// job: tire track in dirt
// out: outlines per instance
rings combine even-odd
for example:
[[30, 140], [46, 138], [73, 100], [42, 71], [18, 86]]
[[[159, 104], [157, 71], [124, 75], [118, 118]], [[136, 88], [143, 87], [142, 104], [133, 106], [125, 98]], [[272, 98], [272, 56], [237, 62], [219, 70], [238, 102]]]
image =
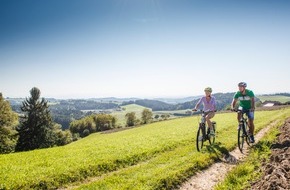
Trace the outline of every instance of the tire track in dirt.
[[[241, 153], [238, 147], [237, 147], [227, 155], [223, 155], [225, 156], [220, 161], [213, 164], [207, 169], [204, 170], [196, 173], [196, 175], [195, 175], [186, 182], [180, 186], [179, 190], [193, 190], [197, 189], [202, 190], [206, 190], [213, 189], [214, 186], [219, 182], [223, 180], [226, 175], [231, 169], [235, 167], [237, 163], [242, 161], [246, 158], [249, 153], [249, 145], [248, 147], [247, 143], [245, 148], [244, 153]], [[255, 139], [257, 143], [264, 135], [268, 130], [277, 124], [277, 122], [272, 122], [266, 127], [260, 130], [255, 136]]]

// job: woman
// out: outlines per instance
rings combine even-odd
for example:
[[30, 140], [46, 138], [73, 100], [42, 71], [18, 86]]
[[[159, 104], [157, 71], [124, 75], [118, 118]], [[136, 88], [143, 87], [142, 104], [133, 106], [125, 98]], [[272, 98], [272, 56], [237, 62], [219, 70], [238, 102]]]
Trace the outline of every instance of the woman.
[[212, 88], [208, 87], [204, 89], [205, 94], [206, 95], [201, 98], [200, 99], [197, 103], [194, 110], [195, 111], [197, 110], [201, 103], [203, 103], [203, 110], [206, 116], [205, 117], [207, 123], [210, 130], [210, 134], [213, 135], [214, 135], [214, 132], [212, 128], [212, 122], [209, 120], [214, 117], [216, 109], [216, 105], [215, 96], [214, 98], [211, 94], [212, 92]]

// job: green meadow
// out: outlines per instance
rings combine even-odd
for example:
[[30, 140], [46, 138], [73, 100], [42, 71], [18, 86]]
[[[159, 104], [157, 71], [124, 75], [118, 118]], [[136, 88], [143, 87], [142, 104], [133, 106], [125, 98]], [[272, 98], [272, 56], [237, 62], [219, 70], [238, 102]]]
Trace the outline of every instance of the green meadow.
[[[235, 113], [221, 113], [216, 115], [214, 119], [217, 123], [217, 137], [215, 146], [206, 146], [202, 152], [197, 152], [195, 145], [195, 141], [199, 116], [181, 118], [167, 121], [157, 122], [128, 130], [107, 134], [95, 133], [85, 138], [65, 146], [4, 155], [0, 155], [0, 189], [52, 189], [70, 187], [85, 189], [171, 189], [177, 186], [196, 172], [207, 167], [215, 161], [225, 150], [230, 151], [237, 145], [237, 122]], [[272, 111], [256, 111], [255, 116], [256, 132], [258, 131], [273, 121], [284, 121], [290, 114], [290, 107]]]

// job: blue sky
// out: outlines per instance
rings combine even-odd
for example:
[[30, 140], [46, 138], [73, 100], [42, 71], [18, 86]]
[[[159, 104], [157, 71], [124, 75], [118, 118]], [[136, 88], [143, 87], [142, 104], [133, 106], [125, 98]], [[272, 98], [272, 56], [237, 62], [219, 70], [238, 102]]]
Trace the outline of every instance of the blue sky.
[[241, 1], [223, 0], [108, 0], [104, 1], [82, 0], [0, 0], [0, 91], [6, 97], [27, 97], [31, 88], [35, 86], [40, 89], [43, 97], [65, 98], [116, 97], [138, 97], [142, 98], [165, 97], [182, 97], [203, 94], [204, 87], [211, 86], [215, 92], [232, 92], [237, 90], [237, 82], [246, 81], [249, 87], [257, 94], [281, 92], [290, 92], [290, 1], [274, 0], [245, 0]]

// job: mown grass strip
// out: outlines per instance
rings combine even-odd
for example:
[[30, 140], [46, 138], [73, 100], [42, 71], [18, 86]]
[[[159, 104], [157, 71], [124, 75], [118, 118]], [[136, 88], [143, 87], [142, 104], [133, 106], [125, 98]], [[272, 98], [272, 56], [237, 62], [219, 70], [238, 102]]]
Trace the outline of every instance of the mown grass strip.
[[255, 145], [254, 146], [246, 160], [246, 161], [240, 164], [236, 167], [230, 172], [227, 175], [223, 182], [219, 183], [215, 188], [215, 190], [230, 190], [228, 189], [241, 190], [246, 188], [250, 188], [250, 186], [249, 182], [259, 178], [261, 175], [259, 168], [260, 168], [263, 160], [268, 160], [270, 153], [271, 155], [271, 150], [270, 148], [273, 141], [275, 140], [276, 136], [279, 132], [278, 128], [281, 126], [284, 120], [281, 118], [275, 127], [271, 128], [263, 138]]
[[208, 152], [203, 154], [204, 153], [199, 153], [194, 150], [194, 147], [184, 145], [186, 146], [179, 147], [174, 150], [162, 153], [146, 162], [143, 162], [137, 165], [123, 169], [113, 173], [111, 173], [100, 178], [92, 183], [84, 185], [78, 188], [79, 189], [147, 189], [170, 189], [178, 185], [188, 177], [192, 175], [196, 172], [206, 167], [214, 161], [215, 155]]
[[[89, 177], [98, 176], [146, 161], [148, 162], [163, 153], [170, 152], [176, 150], [184, 151], [182, 147], [188, 147], [197, 158], [202, 160], [207, 153], [201, 154], [196, 152], [195, 143], [195, 139], [197, 127], [197, 117], [184, 118], [155, 123], [141, 127], [116, 133], [106, 134], [95, 134], [67, 146], [5, 155], [0, 155], [0, 185], [1, 189], [10, 189], [49, 188], [47, 189], [57, 188], [78, 181], [82, 181]], [[225, 113], [223, 114], [217, 114], [215, 118], [218, 124], [218, 132], [217, 142], [221, 143], [221, 148], [230, 150], [234, 148], [236, 144], [236, 115], [233, 113]], [[256, 125], [257, 129], [261, 128], [270, 122], [280, 117], [284, 114], [289, 114], [290, 109], [260, 112], [256, 112]], [[178, 166], [177, 170], [172, 170], [173, 174], [175, 171], [178, 179], [183, 179], [178, 175], [185, 176], [186, 171], [190, 170], [191, 166]], [[159, 178], [162, 185], [166, 179], [170, 180], [175, 177], [168, 175]], [[162, 164], [164, 168], [171, 168], [170, 162]], [[214, 154], [219, 154], [219, 150], [209, 150]], [[185, 161], [193, 156], [185, 157]], [[181, 172], [178, 168], [185, 168]], [[154, 180], [154, 175], [150, 177]], [[156, 170], [161, 166], [159, 164]], [[178, 152], [174, 153], [178, 156]]]

